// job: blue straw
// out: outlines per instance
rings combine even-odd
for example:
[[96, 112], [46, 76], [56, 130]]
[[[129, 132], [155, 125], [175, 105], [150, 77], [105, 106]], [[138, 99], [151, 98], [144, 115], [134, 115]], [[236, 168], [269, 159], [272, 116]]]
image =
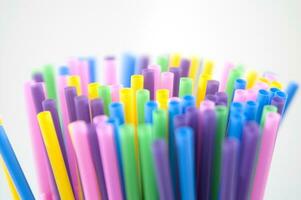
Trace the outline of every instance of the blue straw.
[[180, 180], [181, 199], [186, 200], [192, 200], [196, 199], [195, 190], [195, 181], [194, 176], [195, 178], [194, 167], [194, 151], [193, 146], [194, 148], [193, 130], [189, 127], [181, 127], [176, 130], [176, 144], [178, 156], [178, 161]]
[[89, 83], [96, 82], [97, 80], [96, 73], [97, 75], [96, 66], [96, 59], [92, 57], [88, 57], [84, 58], [80, 58], [80, 60], [83, 60], [88, 62], [89, 72]]
[[257, 123], [260, 123], [262, 113], [264, 106], [269, 104], [270, 100], [269, 98], [270, 98], [269, 92], [265, 90], [262, 89], [258, 91], [257, 100], [258, 107], [256, 119]]
[[115, 119], [118, 125], [120, 125], [124, 124], [125, 121], [124, 116], [123, 104], [118, 102], [114, 102], [110, 104], [109, 107], [110, 118], [111, 118]]
[[242, 136], [243, 127], [245, 119], [244, 115], [240, 113], [235, 113], [232, 115], [231, 113], [230, 117], [228, 129], [228, 137], [231, 138], [237, 138], [235, 139], [241, 140]]
[[246, 87], [246, 80], [242, 79], [236, 79], [235, 82], [234, 86], [235, 90], [238, 89], [245, 89]]
[[254, 101], [247, 101], [244, 108], [244, 113], [246, 121], [254, 121], [256, 119], [257, 107], [257, 103]]
[[287, 99], [286, 105], [285, 107], [284, 114], [285, 114], [291, 103], [293, 99], [296, 94], [297, 90], [298, 90], [299, 86], [296, 82], [290, 82], [286, 89]]
[[145, 105], [145, 123], [153, 123], [153, 119], [152, 115], [153, 111], [157, 109], [158, 107], [157, 102], [155, 101], [148, 101]]
[[268, 103], [271, 103], [272, 98], [273, 98], [276, 93], [276, 92], [281, 91], [277, 88], [270, 88], [269, 93], [270, 97], [268, 98], [270, 98], [270, 102]]
[[183, 97], [182, 105], [183, 109], [184, 114], [185, 113], [188, 107], [195, 107], [196, 105], [195, 101], [195, 97], [191, 95], [187, 95]]
[[125, 87], [130, 87], [130, 83], [131, 77], [135, 72], [135, 57], [132, 55], [127, 53], [123, 55], [122, 60], [121, 77], [121, 82], [124, 88]]
[[59, 69], [59, 75], [63, 76], [70, 75], [70, 71], [68, 67], [66, 66], [61, 66]]
[[21, 198], [22, 199], [30, 200], [34, 200], [35, 199], [27, 181], [24, 174], [18, 161], [11, 145], [8, 139], [4, 129], [3, 126], [0, 126], [0, 153], [6, 165], [12, 179]]

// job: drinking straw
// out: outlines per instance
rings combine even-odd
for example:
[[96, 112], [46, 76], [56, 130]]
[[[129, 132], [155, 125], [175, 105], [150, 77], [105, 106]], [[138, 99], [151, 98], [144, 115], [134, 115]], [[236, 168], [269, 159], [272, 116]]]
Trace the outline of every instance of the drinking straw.
[[65, 96], [66, 102], [68, 113], [69, 121], [71, 122], [76, 121], [76, 114], [74, 98], [77, 96], [76, 92], [76, 88], [74, 87], [66, 87], [65, 90]]
[[199, 109], [200, 111], [204, 111], [208, 109], [213, 110], [215, 106], [214, 104], [215, 103], [209, 100], [204, 100], [201, 104]]
[[126, 195], [127, 199], [136, 200], [141, 198], [141, 195], [139, 187], [139, 180], [135, 154], [134, 133], [134, 128], [132, 125], [128, 124], [124, 124], [119, 127], [121, 143], [123, 169], [125, 180]]
[[156, 94], [155, 91], [160, 88], [161, 84], [160, 69], [158, 65], [150, 65], [148, 68], [153, 71], [154, 71], [154, 99], [156, 98]]
[[222, 145], [224, 140], [227, 124], [227, 107], [225, 106], [217, 106], [215, 107], [216, 119], [216, 134], [214, 140], [214, 149], [213, 164], [211, 182], [211, 188], [210, 199], [217, 200], [219, 199], [219, 192], [220, 182], [221, 172], [222, 152]]
[[211, 94], [213, 95], [217, 93], [219, 88], [219, 81], [215, 80], [208, 80], [206, 90], [206, 95]]
[[293, 99], [296, 94], [299, 87], [297, 83], [295, 82], [290, 82], [287, 87], [285, 91], [287, 95], [287, 101], [285, 106], [284, 113], [285, 114], [291, 103]]
[[47, 94], [48, 98], [55, 99], [57, 99], [56, 89], [55, 74], [54, 69], [52, 65], [45, 65], [43, 68], [43, 76], [45, 83], [47, 91]]
[[138, 127], [139, 146], [140, 154], [140, 162], [142, 171], [143, 191], [144, 196], [143, 194], [145, 200], [149, 200], [158, 199], [158, 195], [155, 176], [154, 166], [151, 149], [151, 146], [154, 140], [154, 136], [152, 130], [152, 126], [149, 124], [140, 124]]
[[[228, 80], [227, 81], [226, 88], [225, 90], [228, 96], [229, 102], [230, 101], [232, 100], [234, 92], [235, 87], [235, 83], [236, 79], [238, 79], [242, 76], [243, 72], [243, 71], [239, 65], [238, 67], [236, 67], [229, 72]], [[229, 104], [229, 103], [228, 101], [228, 106]]]
[[267, 105], [269, 102], [269, 93], [265, 90], [262, 89], [258, 91], [257, 98], [257, 103], [258, 105], [257, 112], [256, 120], [259, 124], [261, 119], [263, 109], [265, 105]]
[[271, 102], [273, 97], [275, 96], [276, 92], [281, 91], [277, 88], [270, 88], [269, 90], [269, 94], [270, 104]]
[[257, 113], [257, 103], [254, 101], [247, 101], [244, 108], [244, 114], [246, 121], [255, 121]]
[[173, 82], [173, 90], [172, 94], [174, 94], [171, 96], [176, 97], [177, 97], [179, 93], [179, 88], [180, 76], [180, 72], [181, 74], [180, 68], [174, 67], [170, 67], [169, 71], [172, 73], [173, 73], [174, 77]]
[[195, 101], [195, 97], [191, 95], [187, 95], [183, 97], [182, 103], [183, 113], [186, 113], [187, 109], [191, 107], [195, 107], [196, 105]]
[[123, 105], [124, 110], [125, 122], [128, 123], [133, 123], [133, 97], [134, 97], [133, 93], [133, 89], [131, 88], [122, 88], [120, 91], [120, 101]]
[[84, 60], [80, 60], [79, 63], [78, 67], [80, 79], [81, 81], [81, 90], [84, 95], [88, 95], [87, 86], [89, 82], [89, 67], [88, 62]]
[[91, 119], [93, 119], [95, 116], [102, 115], [104, 114], [104, 108], [102, 99], [98, 98], [96, 98], [90, 101]]
[[268, 85], [270, 85], [270, 81], [266, 78], [261, 76], [261, 77], [258, 78], [258, 82], [262, 82]]
[[88, 96], [89, 100], [92, 100], [99, 97], [99, 90], [98, 92], [100, 85], [98, 82], [91, 82], [93, 83], [89, 83], [88, 86]]
[[72, 76], [68, 76], [67, 79], [67, 85], [70, 87], [75, 87], [76, 89], [77, 96], [78, 95], [82, 95], [81, 82], [80, 76], [76, 75], [70, 75]]
[[91, 152], [90, 150], [88, 132], [87, 126], [85, 122], [86, 121], [76, 121], [71, 123], [70, 123], [68, 127], [70, 132], [77, 159], [78, 164], [80, 173], [82, 186], [83, 186], [84, 196], [87, 199], [100, 199], [100, 192], [99, 194], [97, 179], [95, 169], [93, 165]]
[[117, 66], [115, 58], [111, 56], [109, 56], [104, 59], [103, 74], [103, 79], [105, 84], [108, 85], [112, 85], [117, 84]]
[[196, 56], [192, 56], [190, 59], [189, 75], [189, 76], [193, 81], [193, 86], [195, 86], [197, 81], [196, 78], [197, 80], [197, 74], [199, 70], [200, 64], [200, 59]]
[[234, 65], [232, 63], [228, 62], [226, 62], [224, 66], [220, 83], [219, 91], [222, 92], [224, 92], [226, 89], [226, 84], [227, 86], [228, 77], [230, 72], [230, 70], [231, 72], [234, 67]]
[[169, 92], [171, 98], [173, 95], [173, 84], [174, 74], [172, 72], [168, 72], [168, 71], [166, 72], [162, 72], [161, 75], [161, 84], [160, 88], [165, 89], [167, 89]]
[[207, 82], [210, 78], [210, 76], [206, 74], [201, 74], [199, 78], [197, 93], [196, 97], [196, 101], [197, 107], [200, 105], [201, 101], [203, 101], [205, 97], [207, 85]]
[[150, 99], [153, 100], [154, 100], [155, 93], [154, 95], [155, 90], [154, 85], [155, 79], [155, 75], [153, 70], [149, 69], [144, 69], [143, 71], [142, 69], [142, 74], [144, 77], [144, 89], [145, 89], [149, 90], [150, 94]]
[[116, 84], [117, 85], [111, 85], [110, 88], [112, 100], [112, 102], [118, 102], [119, 100], [119, 93], [121, 86]]
[[122, 57], [121, 76], [121, 82], [124, 87], [130, 87], [130, 78], [135, 72], [135, 63], [136, 61], [134, 56], [128, 53], [124, 54]]
[[55, 128], [51, 117], [51, 113], [48, 111], [42, 111], [44, 112], [40, 112], [37, 116], [44, 142], [48, 155], [56, 183], [60, 196], [61, 199], [74, 199], [72, 188], [70, 183], [69, 180], [66, 168], [64, 164], [64, 162], [62, 154], [60, 149], [58, 140], [56, 134]]
[[97, 80], [96, 73], [97, 75], [97, 70], [96, 59], [92, 57], [88, 57], [86, 58], [82, 58], [82, 60], [84, 60], [88, 63], [89, 73], [89, 83], [96, 82]]
[[265, 188], [267, 181], [268, 176], [273, 154], [274, 146], [280, 119], [281, 118], [279, 114], [274, 112], [271, 112], [267, 114], [266, 118], [266, 122], [263, 130], [260, 147], [259, 149], [258, 160], [255, 174], [253, 184], [253, 188], [250, 194], [250, 199], [253, 200], [259, 200], [263, 199], [264, 195]]
[[92, 156], [92, 161], [94, 165], [97, 179], [98, 180], [98, 184], [101, 197], [102, 200], [107, 200], [108, 198], [108, 196], [106, 186], [104, 173], [102, 160], [102, 156], [99, 149], [99, 144], [95, 125], [91, 124], [89, 124], [88, 127], [88, 135], [90, 151]]
[[180, 63], [181, 75], [181, 77], [188, 77], [189, 73], [190, 65], [190, 60], [185, 58], [183, 58]]
[[167, 129], [167, 114], [165, 110], [159, 108], [159, 109], [154, 110], [152, 114], [153, 122], [154, 138], [157, 139], [161, 138], [163, 139], [167, 139], [168, 134]]
[[182, 77], [181, 79], [180, 77], [179, 93], [179, 97], [181, 98], [187, 95], [192, 95], [193, 86], [192, 83], [192, 79], [187, 77]]
[[272, 105], [265, 105], [263, 109], [263, 110], [260, 122], [260, 126], [263, 128], [265, 123], [266, 117], [269, 112], [277, 112], [277, 107]]
[[252, 88], [255, 84], [259, 76], [258, 72], [254, 70], [250, 71], [249, 70], [246, 74], [246, 81], [247, 83], [246, 88], [248, 89]]
[[104, 107], [104, 113], [107, 115], [109, 115], [109, 106], [112, 101], [111, 93], [110, 90], [109, 86], [105, 85], [99, 87], [99, 97], [102, 99]]
[[32, 79], [36, 82], [44, 82], [43, 74], [39, 72], [36, 72], [32, 74]]
[[31, 82], [26, 82], [24, 86], [24, 92], [27, 108], [28, 120], [30, 131], [30, 135], [33, 147], [33, 151], [35, 160], [35, 166], [36, 166], [39, 189], [39, 195], [45, 194], [48, 198], [52, 198], [52, 195], [55, 195], [56, 188], [48, 159], [44, 145], [42, 136], [41, 135], [37, 119], [35, 114], [42, 110], [42, 102], [45, 98], [43, 92], [42, 83], [36, 83], [32, 84]]
[[172, 187], [172, 182], [169, 163], [168, 156], [168, 147], [165, 140], [163, 139], [158, 139], [153, 142], [152, 147], [152, 153], [155, 170], [156, 176], [157, 189], [158, 189], [160, 199], [168, 200], [172, 200], [175, 199]]
[[245, 121], [245, 118], [243, 114], [238, 112], [236, 112], [232, 113], [234, 114], [230, 113], [230, 116], [228, 128], [228, 137], [231, 138], [235, 138], [239, 140], [241, 140], [242, 136], [243, 125]]
[[278, 96], [274, 96], [272, 99], [271, 104], [272, 105], [276, 107], [277, 108], [277, 112], [281, 115], [283, 115], [283, 113], [285, 105], [286, 99], [282, 98]]
[[42, 102], [43, 110], [45, 111], [49, 111], [51, 114], [56, 132], [60, 147], [66, 167], [68, 174], [68, 176], [70, 176], [68, 163], [66, 150], [65, 146], [64, 139], [62, 132], [62, 127], [61, 129], [60, 121], [57, 109], [55, 100], [51, 99], [47, 99]]
[[228, 138], [223, 142], [222, 151], [222, 161], [221, 178], [220, 193], [220, 197], [218, 198], [225, 200], [231, 200], [236, 199], [236, 195], [237, 175], [237, 171], [239, 155], [239, 142], [237, 139], [233, 138]]
[[215, 147], [214, 146], [214, 142], [216, 135], [216, 115], [215, 110], [207, 109], [202, 112], [202, 114], [201, 121], [203, 130], [202, 128], [201, 159], [202, 159], [200, 164], [201, 170], [200, 188], [197, 189], [200, 190], [201, 194], [200, 195], [202, 199], [209, 199], [210, 197], [210, 191], [212, 172], [212, 165]]
[[169, 65], [167, 64], [169, 64], [168, 61], [168, 56], [164, 55], [160, 55], [162, 56], [157, 57], [157, 59], [156, 63], [160, 66], [161, 72], [167, 72], [168, 70]]
[[234, 85], [235, 90], [240, 89], [244, 89], [242, 90], [246, 89], [246, 80], [245, 80], [241, 78], [237, 79], [236, 78]]
[[252, 121], [245, 124], [244, 131], [243, 135], [241, 148], [240, 152], [240, 161], [239, 165], [237, 191], [237, 199], [239, 199], [243, 200], [248, 199], [248, 193], [250, 188], [252, 172], [253, 171], [256, 153], [256, 151], [259, 140], [260, 135], [259, 134], [259, 128], [256, 122]]
[[20, 200], [20, 197], [15, 186], [11, 176], [9, 173], [9, 172], [4, 162], [2, 157], [0, 155], [0, 164], [3, 169], [5, 177], [7, 181], [11, 194], [12, 199], [15, 200]]
[[144, 115], [145, 120], [145, 123], [153, 123], [153, 113], [158, 107], [157, 102], [155, 101], [148, 101], [147, 103], [146, 101], [145, 108], [145, 112], [144, 110], [145, 116]]
[[205, 100], [208, 100], [214, 102], [215, 104], [217, 99], [216, 95], [214, 95], [208, 94], [207, 96], [206, 94]]
[[228, 103], [228, 97], [226, 93], [224, 92], [217, 92], [216, 95], [216, 105], [227, 105]]
[[139, 57], [138, 56], [138, 60], [136, 64], [135, 71], [136, 74], [141, 74], [142, 70], [148, 67], [150, 60], [148, 56], [147, 55], [143, 55]]
[[168, 106], [169, 96], [170, 96], [169, 94], [169, 90], [165, 89], [158, 89], [156, 92], [156, 100], [158, 103], [158, 107], [164, 110], [167, 110]]
[[279, 89], [280, 90], [283, 88], [282, 84], [280, 82], [276, 81], [272, 81], [271, 80], [270, 87], [274, 87]]
[[59, 67], [59, 73], [58, 71], [59, 75], [64, 76], [70, 75], [70, 69], [66, 66], [63, 66]]
[[9, 141], [5, 131], [2, 125], [0, 125], [0, 153], [5, 164], [14, 183], [19, 195], [20, 195], [21, 199], [35, 199], [31, 190], [24, 174], [19, 163], [11, 145]]
[[112, 125], [106, 124], [102, 124], [98, 126], [97, 127], [97, 132], [100, 150], [102, 158], [104, 173], [106, 182], [106, 186], [108, 194], [108, 199], [122, 199], [123, 197], [122, 193], [120, 177], [118, 165], [117, 155], [116, 148], [116, 144], [114, 139], [114, 135]]
[[89, 105], [87, 96], [81, 95], [83, 96], [76, 96], [74, 99], [75, 108], [76, 116], [76, 120], [82, 120], [86, 122], [86, 123], [90, 123], [90, 118]]
[[134, 94], [133, 101], [133, 113], [134, 111], [133, 115], [134, 119], [133, 119], [136, 126], [137, 124], [137, 109], [136, 94], [137, 90], [142, 89], [143, 89], [144, 83], [144, 79], [143, 75], [137, 74], [136, 75], [132, 75], [131, 78], [131, 87], [133, 90], [133, 96]]
[[246, 91], [247, 90], [241, 89], [237, 89], [234, 91], [233, 102], [239, 102], [244, 103], [246, 100], [246, 94], [247, 96]]
[[169, 60], [169, 66], [172, 67], [179, 67], [181, 60], [181, 55], [178, 53], [174, 53], [170, 55]]
[[124, 109], [123, 104], [122, 104], [118, 102], [113, 102], [115, 103], [111, 103], [109, 107], [110, 113], [110, 118], [111, 118], [115, 119], [118, 124], [119, 125], [124, 124], [125, 121], [124, 116]]
[[104, 115], [101, 115], [97, 116], [93, 119], [93, 123], [96, 127], [101, 124], [106, 123], [108, 120], [108, 116]]
[[145, 123], [145, 113], [144, 113], [146, 102], [148, 102], [150, 98], [150, 94], [148, 90], [144, 89], [139, 89], [141, 90], [137, 90], [136, 95], [136, 99], [137, 105], [136, 103], [137, 114], [138, 124]]
[[181, 199], [186, 200], [191, 200], [196, 199], [195, 188], [195, 184], [194, 175], [195, 177], [194, 168], [194, 139], [193, 130], [189, 127], [181, 127], [176, 130], [176, 143], [178, 158], [179, 173], [180, 181]]
[[210, 80], [212, 77], [212, 76], [214, 68], [214, 62], [211, 60], [205, 60], [202, 72], [202, 74], [207, 75], [209, 78]]

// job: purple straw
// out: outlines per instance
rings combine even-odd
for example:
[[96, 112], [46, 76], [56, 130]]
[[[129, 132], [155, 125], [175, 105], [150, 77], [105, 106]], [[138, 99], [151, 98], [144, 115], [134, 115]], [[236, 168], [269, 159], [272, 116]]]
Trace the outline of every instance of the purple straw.
[[237, 139], [233, 138], [229, 138], [224, 141], [222, 151], [222, 161], [221, 178], [220, 195], [220, 199], [225, 200], [231, 200], [235, 199], [236, 193], [236, 185], [237, 171], [239, 148], [239, 142]]
[[77, 120], [76, 118], [76, 114], [74, 98], [77, 96], [76, 88], [74, 87], [66, 87], [65, 90], [65, 96], [66, 102], [68, 113], [69, 121], [70, 123], [75, 121]]
[[92, 120], [95, 116], [102, 115], [104, 114], [104, 110], [103, 103], [102, 99], [98, 98], [95, 98], [97, 99], [94, 99], [90, 101], [91, 112]]
[[141, 74], [143, 70], [147, 68], [149, 64], [149, 57], [145, 55], [139, 57], [135, 71], [136, 74]]
[[37, 72], [32, 75], [32, 79], [36, 82], [44, 82], [43, 74], [39, 72]]
[[200, 182], [201, 190], [201, 199], [207, 200], [209, 199], [210, 191], [211, 180], [212, 162], [213, 158], [214, 142], [216, 127], [216, 118], [215, 111], [213, 110], [208, 109], [202, 112], [202, 120], [201, 122], [203, 126], [202, 137], [202, 145], [201, 156], [202, 158], [200, 166], [201, 166], [201, 184]]
[[219, 81], [215, 80], [208, 80], [206, 90], [206, 95], [211, 94], [213, 95], [217, 93], [219, 88]]
[[39, 82], [40, 83], [35, 83], [30, 86], [31, 91], [33, 99], [35, 109], [36, 113], [42, 112], [43, 110], [42, 102], [45, 100], [45, 95], [43, 85], [43, 83]]
[[76, 96], [74, 99], [76, 115], [77, 120], [82, 120], [86, 122], [86, 123], [90, 123], [90, 118], [89, 105], [87, 96], [82, 95], [80, 96]]
[[228, 97], [226, 93], [224, 92], [217, 92], [216, 95], [216, 105], [222, 105], [227, 106], [228, 101]]
[[173, 97], [178, 97], [179, 87], [180, 78], [181, 72], [180, 68], [176, 67], [172, 67], [168, 70], [174, 74], [173, 87]]
[[173, 194], [171, 176], [169, 163], [168, 154], [168, 148], [166, 143], [164, 139], [158, 139], [153, 142], [152, 149], [154, 163], [156, 175], [156, 179], [159, 193], [160, 199], [168, 200], [172, 200], [175, 199]]
[[251, 178], [253, 170], [255, 166], [254, 162], [255, 160], [256, 150], [259, 139], [259, 127], [257, 123], [253, 121], [246, 124], [244, 128], [244, 131], [242, 140], [241, 151], [239, 169], [238, 179], [237, 190], [237, 199], [242, 200], [247, 200], [249, 188], [250, 188]]
[[185, 58], [181, 60], [180, 67], [181, 73], [181, 77], [188, 77], [189, 73], [190, 65], [190, 61], [189, 59], [185, 59]]
[[216, 95], [211, 94], [207, 94], [205, 98], [207, 100], [209, 100], [215, 103], [216, 103], [217, 97]]
[[282, 114], [285, 107], [285, 99], [278, 96], [275, 96], [272, 98], [271, 105], [273, 105], [277, 107], [277, 112], [280, 114]]
[[144, 77], [144, 89], [146, 89], [150, 91], [150, 99], [153, 100], [154, 100], [155, 92], [154, 85], [155, 77], [154, 70], [150, 69], [146, 68], [148, 69], [144, 69], [143, 68], [142, 73]]
[[104, 174], [103, 169], [102, 160], [101, 155], [99, 149], [98, 137], [97, 136], [95, 127], [93, 124], [89, 124], [88, 127], [88, 137], [93, 160], [93, 162], [97, 176], [98, 183], [99, 185], [99, 189], [101, 193], [101, 199], [106, 200], [108, 199], [106, 187]]

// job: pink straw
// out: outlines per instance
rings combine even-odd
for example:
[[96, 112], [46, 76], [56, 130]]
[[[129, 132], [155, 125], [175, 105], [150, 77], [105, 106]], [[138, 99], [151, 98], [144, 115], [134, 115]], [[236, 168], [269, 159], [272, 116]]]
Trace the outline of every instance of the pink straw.
[[79, 74], [81, 81], [81, 86], [82, 92], [84, 95], [88, 95], [88, 91], [89, 75], [89, 68], [88, 61], [79, 61]]
[[71, 58], [68, 62], [68, 66], [70, 70], [71, 75], [79, 75], [79, 60], [76, 58]]
[[174, 74], [171, 72], [162, 72], [161, 75], [161, 84], [160, 88], [163, 89], [168, 89], [169, 91], [169, 96], [173, 96], [173, 84]]
[[121, 86], [116, 84], [114, 85], [110, 85], [111, 94], [112, 98], [112, 102], [118, 102], [119, 100], [119, 91], [121, 87]]
[[91, 199], [95, 200], [99, 199], [100, 200], [100, 193], [98, 189], [98, 185], [97, 181], [96, 174], [93, 164], [88, 138], [88, 132], [86, 124], [84, 121], [76, 121], [69, 124], [69, 127], [73, 143], [73, 147], [74, 147], [78, 163], [80, 174], [82, 184], [84, 192], [85, 199]]
[[97, 115], [99, 116], [95, 116], [93, 119], [93, 124], [96, 126], [100, 125], [104, 123], [108, 120], [108, 117], [105, 115]]
[[112, 85], [117, 84], [117, 69], [116, 60], [112, 57], [107, 57], [104, 61], [104, 79], [104, 83], [107, 85]]
[[103, 167], [105, 178], [106, 185], [109, 199], [122, 199], [122, 193], [120, 179], [117, 162], [116, 149], [113, 132], [113, 129], [111, 125], [107, 124], [99, 124], [96, 129], [100, 146], [100, 151], [102, 159]]
[[35, 110], [30, 87], [32, 83], [27, 81], [24, 86], [24, 93], [27, 106], [28, 121], [30, 129], [30, 136], [32, 143], [33, 150], [38, 181], [39, 189], [39, 197], [43, 197], [44, 199], [49, 200], [56, 199], [56, 193], [55, 184], [53, 176], [46, 151], [44, 145], [42, 137], [36, 116]]
[[[160, 69], [158, 65], [152, 65], [148, 67], [148, 68], [153, 70], [154, 72], [154, 81], [155, 79], [154, 87], [154, 91], [158, 91], [157, 90], [157, 88], [158, 90], [161, 84], [160, 81], [161, 77], [160, 79]], [[156, 92], [155, 93], [156, 96]]]
[[234, 68], [234, 64], [233, 64], [229, 62], [225, 63], [225, 64], [222, 74], [220, 85], [219, 90], [220, 92], [224, 92], [226, 87], [226, 85], [228, 78], [229, 72]]
[[251, 193], [251, 200], [262, 200], [264, 196], [264, 193], [266, 185], [272, 158], [277, 131], [280, 120], [280, 115], [276, 112], [271, 112], [267, 114], [265, 124], [262, 135], [261, 145], [259, 150], [258, 161], [255, 176], [254, 175], [253, 189]]
[[246, 90], [240, 89], [236, 89], [234, 93], [233, 102], [239, 102], [244, 103], [246, 100], [247, 94]]
[[204, 110], [210, 109], [210, 110], [214, 109], [215, 105], [216, 104], [212, 101], [208, 100], [205, 100], [201, 102], [200, 107], [201, 108], [199, 108], [201, 112], [206, 111]]
[[263, 82], [259, 82], [257, 83], [256, 83], [254, 87], [253, 87], [256, 92], [256, 93], [261, 89], [268, 90], [269, 89], [269, 85]]
[[256, 101], [257, 97], [257, 91], [253, 89], [250, 89], [246, 91], [246, 101]]
[[62, 118], [64, 130], [64, 139], [66, 147], [67, 157], [69, 169], [70, 179], [72, 183], [73, 189], [76, 199], [80, 199], [79, 189], [80, 187], [80, 183], [78, 173], [76, 157], [74, 149], [72, 145], [72, 143], [68, 128], [69, 119], [64, 90], [67, 85], [67, 77], [65, 76], [59, 76], [58, 79], [58, 94], [60, 99], [61, 105], [60, 104], [62, 114]]

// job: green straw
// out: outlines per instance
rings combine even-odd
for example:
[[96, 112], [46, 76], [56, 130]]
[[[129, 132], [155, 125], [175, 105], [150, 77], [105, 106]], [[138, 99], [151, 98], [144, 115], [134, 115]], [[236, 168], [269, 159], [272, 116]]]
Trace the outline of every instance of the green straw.
[[142, 199], [141, 198], [138, 174], [136, 162], [135, 152], [134, 135], [134, 128], [132, 125], [128, 124], [124, 124], [119, 127], [121, 143], [122, 154], [123, 172], [125, 181], [125, 185], [126, 195], [127, 199], [136, 200]]
[[149, 200], [158, 199], [158, 195], [155, 176], [154, 167], [152, 156], [151, 146], [154, 140], [154, 137], [152, 133], [152, 126], [149, 124], [140, 124], [138, 127], [139, 146], [140, 154], [140, 158], [142, 173], [143, 190], [144, 194], [144, 198], [145, 200]]
[[238, 65], [238, 66], [230, 71], [226, 85], [226, 92], [228, 96], [228, 107], [232, 101], [234, 91], [235, 81], [241, 77], [243, 76], [244, 70], [243, 66], [242, 65]]
[[102, 100], [103, 100], [104, 108], [104, 113], [107, 115], [109, 115], [109, 106], [112, 101], [112, 99], [111, 94], [109, 86], [105, 85], [99, 87], [99, 95]]
[[263, 109], [262, 115], [260, 123], [261, 128], [265, 127], [264, 126], [267, 114], [267, 113], [272, 112], [277, 112], [277, 107], [272, 105], [265, 105]]
[[154, 134], [155, 139], [167, 139], [167, 114], [165, 110], [161, 109], [155, 109], [152, 114], [153, 118], [153, 122]]
[[51, 65], [45, 65], [42, 71], [45, 84], [47, 92], [47, 96], [52, 99], [57, 100], [56, 86], [55, 77], [54, 67]]
[[168, 71], [168, 56], [159, 56], [157, 59], [157, 64], [160, 66], [161, 72], [164, 72]]
[[212, 179], [211, 192], [211, 196], [213, 200], [217, 200], [219, 199], [218, 192], [219, 194], [220, 178], [221, 174], [220, 173], [221, 168], [222, 150], [222, 146], [225, 135], [227, 124], [227, 107], [225, 106], [216, 106], [215, 110], [217, 119], [217, 126], [214, 144], [215, 149], [214, 150], [213, 164]]
[[180, 77], [179, 92], [179, 97], [182, 98], [187, 95], [192, 95], [193, 86], [192, 82], [193, 83], [191, 78], [186, 77], [182, 77], [181, 79]]
[[145, 106], [146, 102], [150, 100], [150, 92], [148, 90], [144, 89], [140, 89], [136, 91], [137, 112], [138, 124], [144, 123], [145, 121], [145, 113], [144, 115]]

